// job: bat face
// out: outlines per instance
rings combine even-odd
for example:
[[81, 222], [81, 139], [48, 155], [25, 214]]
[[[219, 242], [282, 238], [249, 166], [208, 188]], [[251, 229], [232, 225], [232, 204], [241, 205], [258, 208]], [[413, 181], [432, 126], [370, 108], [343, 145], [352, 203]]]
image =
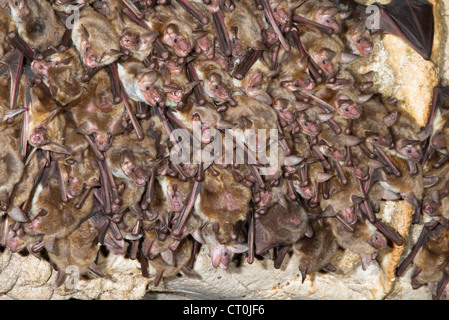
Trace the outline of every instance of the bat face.
[[160, 78], [157, 72], [153, 71], [149, 72], [138, 76], [137, 83], [138, 88], [141, 94], [150, 105], [154, 106], [158, 103], [163, 101], [163, 96], [157, 84], [160, 82]]
[[332, 76], [336, 74], [337, 70], [335, 62], [335, 56], [336, 56], [335, 52], [330, 49], [326, 48], [321, 48], [320, 50], [311, 52], [310, 55], [327, 76]]
[[222, 77], [219, 73], [213, 72], [208, 75], [204, 81], [204, 89], [207, 94], [214, 99], [218, 100], [219, 101], [227, 101], [231, 96], [231, 92], [230, 90], [224, 82]]
[[361, 109], [351, 100], [341, 99], [337, 99], [337, 100], [335, 104], [337, 108], [336, 109], [338, 114], [346, 118], [355, 120], [360, 118], [362, 114]]
[[423, 155], [418, 145], [413, 144], [415, 143], [410, 143], [409, 141], [400, 139], [402, 140], [397, 140], [396, 146], [396, 150], [403, 156], [407, 159], [414, 162], [417, 162], [421, 160]]
[[337, 13], [338, 12], [336, 7], [322, 7], [317, 10], [315, 14], [315, 21], [330, 28], [336, 33], [340, 32], [342, 28], [340, 24], [335, 17]]
[[81, 63], [79, 56], [75, 48], [72, 48], [61, 54], [54, 54], [44, 60], [34, 60], [31, 64], [32, 71], [43, 78], [45, 84], [48, 86], [53, 97], [58, 100], [61, 104], [66, 105], [81, 96], [83, 87], [80, 82], [81, 74], [82, 70]]
[[278, 4], [274, 4], [274, 6], [271, 6], [274, 17], [278, 23], [279, 22], [282, 25], [288, 22], [289, 18], [289, 9], [284, 2], [282, 2]]
[[178, 25], [171, 23], [164, 29], [162, 37], [162, 42], [170, 47], [175, 51], [178, 56], [182, 57], [186, 57], [192, 49], [190, 43], [186, 37], [181, 34]]
[[370, 144], [378, 146], [387, 148], [387, 147], [391, 146], [392, 140], [390, 137], [385, 136], [370, 132], [365, 134], [366, 138], [366, 142], [370, 143]]
[[300, 113], [297, 117], [297, 122], [299, 125], [301, 132], [307, 135], [312, 136], [316, 136], [320, 133], [321, 129], [320, 125], [315, 122], [311, 121], [309, 121], [304, 113]]
[[134, 157], [130, 151], [126, 150], [122, 153], [121, 160], [121, 167], [124, 173], [130, 178], [138, 185], [141, 186], [146, 184], [148, 179], [148, 174], [144, 168], [135, 162]]
[[349, 40], [349, 47], [353, 48], [353, 52], [360, 55], [365, 56], [369, 55], [373, 49], [373, 45], [367, 36], [366, 37], [367, 32], [365, 28], [365, 24], [364, 21], [360, 21], [352, 26], [348, 31], [347, 39]]
[[21, 19], [26, 19], [26, 17], [30, 15], [30, 9], [26, 0], [9, 0], [8, 3], [10, 7], [13, 14]]
[[100, 64], [102, 59], [99, 52], [96, 49], [88, 40], [89, 39], [84, 39], [81, 43], [81, 51], [83, 55], [84, 63], [87, 67], [92, 68], [93, 68]]

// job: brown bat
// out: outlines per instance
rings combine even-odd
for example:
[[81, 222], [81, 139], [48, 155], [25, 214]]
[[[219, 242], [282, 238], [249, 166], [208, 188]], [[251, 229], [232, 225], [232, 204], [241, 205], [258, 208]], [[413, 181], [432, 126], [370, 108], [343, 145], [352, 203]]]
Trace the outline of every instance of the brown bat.
[[21, 180], [24, 173], [24, 163], [20, 154], [19, 138], [20, 134], [15, 127], [11, 127], [1, 131], [0, 142], [2, 146], [0, 149], [0, 171], [1, 175], [0, 182], [0, 210], [4, 211], [8, 209], [17, 183]]
[[66, 121], [64, 116], [55, 101], [48, 96], [38, 87], [33, 87], [30, 92], [31, 98], [29, 109], [27, 111], [29, 117], [28, 132], [28, 141], [33, 147], [37, 147], [46, 150], [52, 151], [63, 154], [70, 154], [70, 150], [63, 145], [63, 133], [62, 128], [65, 128]]
[[[267, 93], [268, 87], [271, 80], [272, 73], [270, 69], [264, 61], [260, 58], [259, 58], [249, 67], [247, 72], [241, 71], [243, 72], [239, 74], [242, 76], [241, 83], [241, 87], [246, 94], [247, 95], [263, 103], [270, 105], [272, 104], [272, 100], [271, 96]], [[237, 78], [236, 74], [238, 67], [234, 70], [233, 76]]]
[[237, 103], [237, 107], [232, 108], [228, 108], [225, 112], [224, 120], [228, 121], [233, 124], [232, 129], [244, 131], [245, 139], [244, 143], [252, 142], [258, 151], [265, 147], [265, 141], [251, 141], [251, 132], [244, 130], [253, 130], [257, 140], [258, 130], [266, 129], [265, 138], [267, 141], [270, 137], [270, 129], [277, 130], [277, 115], [270, 106], [245, 95], [236, 94], [233, 98]]
[[193, 241], [188, 238], [183, 240], [174, 252], [172, 252], [172, 258], [169, 265], [160, 255], [153, 259], [149, 260], [149, 264], [155, 269], [156, 269], [156, 273], [154, 281], [154, 285], [158, 286], [163, 277], [168, 278], [173, 276], [177, 274], [181, 271], [188, 274], [189, 270], [184, 267], [189, 262], [192, 253]]
[[133, 57], [141, 61], [148, 57], [154, 48], [153, 42], [158, 38], [159, 32], [156, 30], [149, 30], [146, 28], [133, 22], [130, 18], [118, 11], [117, 10], [116, 14], [118, 29], [118, 33], [120, 36], [120, 45], [129, 50]]
[[280, 49], [278, 61], [279, 67], [280, 72], [278, 77], [281, 85], [287, 88], [292, 91], [305, 90], [312, 90], [315, 86], [314, 82], [309, 74], [308, 65], [308, 60], [306, 56], [302, 56], [297, 49], [293, 49], [288, 52], [282, 49]]
[[194, 47], [194, 17], [187, 12], [180, 6], [174, 3], [171, 7], [159, 6], [158, 9], [153, 11], [146, 15], [145, 19], [147, 24], [151, 30], [155, 30], [159, 32], [159, 38], [158, 36], [159, 43], [169, 47], [177, 56], [182, 58], [187, 56], [191, 52]]
[[[70, 201], [66, 204], [61, 201], [60, 197], [53, 196], [60, 192], [60, 181], [54, 176], [49, 178], [47, 185], [39, 185], [32, 203], [30, 211], [34, 214], [32, 219], [24, 225], [25, 232], [30, 235], [35, 235], [44, 234], [44, 245], [50, 253], [55, 239], [62, 238], [73, 232], [78, 226], [82, 219], [89, 215], [93, 207], [93, 198], [88, 198], [81, 209], [75, 209], [75, 201]], [[48, 169], [47, 174], [49, 174], [57, 164], [56, 162], [52, 162], [52, 166]]]
[[164, 92], [163, 85], [162, 75], [156, 71], [148, 69], [139, 61], [130, 59], [130, 60], [118, 65], [118, 74], [128, 97], [133, 100], [136, 101], [144, 102], [152, 106], [156, 106], [158, 104], [163, 104], [165, 105], [163, 93]]
[[416, 289], [423, 285], [427, 284], [432, 291], [433, 297], [435, 299], [439, 299], [445, 291], [445, 287], [448, 281], [444, 279], [448, 277], [447, 266], [449, 262], [449, 249], [448, 242], [449, 230], [440, 224], [439, 224], [433, 229], [428, 231], [428, 234], [425, 243], [413, 261], [414, 266], [411, 280], [413, 288]]
[[38, 51], [42, 52], [53, 46], [54, 47], [58, 46], [63, 36], [65, 29], [60, 20], [58, 19], [49, 2], [45, 1], [27, 0], [16, 0], [18, 1], [9, 0], [8, 2], [11, 12], [11, 16], [14, 21], [18, 31], [19, 36], [31, 47]]
[[338, 244], [343, 248], [360, 255], [363, 269], [366, 270], [370, 264], [370, 262], [376, 258], [379, 251], [387, 247], [387, 241], [383, 234], [382, 234], [371, 224], [367, 221], [358, 220], [352, 227], [353, 231], [349, 231], [344, 225], [335, 219], [328, 219], [329, 224], [331, 225], [332, 231], [337, 240]]
[[300, 25], [297, 27], [300, 40], [308, 54], [315, 63], [319, 70], [321, 70], [322, 74], [329, 77], [336, 75], [337, 71], [342, 64], [346, 64], [355, 60], [358, 57], [344, 51], [344, 45], [341, 39], [337, 35], [331, 36], [323, 34], [319, 29], [313, 26], [305, 25]]
[[[5, 39], [7, 35], [15, 29], [15, 25], [12, 21], [11, 16], [3, 7], [0, 7], [0, 39]], [[0, 46], [0, 59], [2, 59], [5, 53], [11, 50], [11, 48], [10, 44], [6, 41], [4, 41]]]
[[[139, 141], [134, 133], [127, 135], [119, 135], [114, 139], [114, 143], [111, 148], [109, 148], [106, 154], [107, 160], [111, 167], [111, 171], [114, 176], [132, 180], [135, 183], [140, 186], [146, 185], [150, 175], [154, 167], [154, 163], [157, 158], [156, 140], [152, 136], [145, 135], [144, 139]], [[143, 125], [144, 131], [148, 130], [151, 121], [146, 121]]]
[[245, 221], [251, 198], [251, 191], [239, 183], [235, 182], [231, 173], [226, 170], [217, 167], [218, 176], [213, 175], [208, 171], [205, 172], [205, 179], [202, 184], [202, 188], [198, 197], [198, 201], [195, 207], [195, 211], [202, 219], [206, 223], [210, 223], [216, 233], [216, 238], [219, 243], [225, 244], [237, 238], [236, 225], [240, 222]]
[[343, 26], [343, 32], [347, 48], [348, 48], [350, 53], [363, 56], [367, 56], [372, 52], [373, 48], [373, 44], [371, 38], [370, 32], [366, 28], [366, 21], [361, 19], [359, 20], [351, 18], [353, 19], [345, 19]]
[[85, 136], [87, 140], [95, 152], [97, 157], [102, 158], [99, 153], [108, 149], [112, 143], [113, 137], [118, 134], [124, 132], [124, 126], [122, 122], [123, 110], [119, 105], [115, 107], [110, 88], [110, 80], [105, 70], [100, 70], [91, 80], [80, 98], [71, 103], [68, 108], [77, 127], [77, 132]]
[[200, 81], [202, 81], [202, 86], [204, 93], [213, 99], [216, 103], [220, 105], [226, 103], [230, 104], [231, 106], [235, 106], [235, 102], [232, 98], [233, 79], [228, 73], [223, 71], [218, 63], [212, 60], [196, 60], [194, 63], [195, 69]]
[[285, 180], [280, 183], [279, 187], [274, 187], [271, 202], [266, 212], [255, 219], [255, 253], [259, 255], [263, 254], [272, 248], [280, 246], [291, 245], [302, 238], [310, 231], [309, 224], [309, 218], [305, 208], [301, 204], [296, 201], [290, 200], [287, 196], [287, 184]]
[[338, 33], [342, 31], [341, 22], [341, 18], [336, 5], [330, 1], [326, 0], [324, 1], [304, 1], [298, 6], [294, 12], [294, 16], [295, 15], [308, 19], [332, 29], [334, 33]]
[[238, 234], [236, 240], [231, 240], [226, 243], [220, 243], [217, 239], [216, 233], [214, 229], [216, 229], [212, 223], [208, 223], [199, 230], [192, 234], [195, 240], [204, 245], [206, 251], [210, 257], [214, 268], [227, 269], [229, 268], [229, 265], [234, 254], [238, 254], [246, 252], [250, 249], [249, 248], [246, 240], [242, 238], [241, 234]]
[[393, 164], [402, 174], [399, 177], [394, 174], [389, 174], [384, 171], [386, 170], [379, 171], [380, 175], [380, 183], [385, 190], [384, 196], [385, 200], [397, 200], [401, 197], [415, 207], [415, 212], [413, 218], [413, 223], [418, 223], [420, 218], [421, 210], [421, 201], [423, 194], [423, 180], [420, 175], [411, 175], [407, 174], [408, 165], [404, 160], [397, 157], [390, 157]]
[[[100, 230], [98, 229], [93, 221], [89, 220], [82, 224], [75, 230], [71, 234], [66, 237], [55, 240], [52, 250], [48, 252], [51, 262], [55, 264], [58, 270], [58, 273], [55, 282], [55, 286], [58, 287], [62, 286], [67, 280], [71, 281], [69, 275], [75, 276], [82, 276], [91, 273], [100, 277], [104, 276], [103, 274], [95, 263], [99, 248], [97, 244]], [[74, 277], [74, 281], [79, 280]]]
[[242, 0], [235, 8], [233, 11], [224, 13], [224, 20], [232, 50], [232, 57], [242, 57], [246, 52], [250, 48], [254, 50], [264, 50], [265, 48], [262, 37], [262, 32], [264, 28], [263, 19], [263, 14], [259, 11], [253, 9], [249, 4], [248, 6], [249, 1]]
[[332, 232], [331, 227], [327, 221], [323, 219], [320, 219], [310, 222], [315, 235], [311, 238], [305, 237], [296, 242], [293, 247], [295, 255], [299, 258], [299, 269], [301, 273], [303, 283], [309, 273], [310, 274], [321, 271], [335, 271], [335, 267], [331, 264], [332, 260], [338, 251], [338, 244]]
[[80, 13], [80, 17], [74, 21], [74, 25], [71, 36], [73, 43], [80, 54], [84, 65], [89, 68], [102, 67], [110, 64], [116, 61], [122, 54], [120, 51], [119, 37], [110, 21], [104, 16], [96, 11], [91, 7], [87, 5]]
[[64, 106], [80, 97], [83, 91], [83, 84], [81, 80], [83, 73], [82, 63], [79, 56], [78, 52], [75, 47], [72, 47], [62, 53], [56, 53], [47, 57], [45, 60], [34, 60], [31, 64], [31, 70], [38, 75], [41, 76], [44, 82], [49, 89], [53, 98], [57, 100], [60, 104]]

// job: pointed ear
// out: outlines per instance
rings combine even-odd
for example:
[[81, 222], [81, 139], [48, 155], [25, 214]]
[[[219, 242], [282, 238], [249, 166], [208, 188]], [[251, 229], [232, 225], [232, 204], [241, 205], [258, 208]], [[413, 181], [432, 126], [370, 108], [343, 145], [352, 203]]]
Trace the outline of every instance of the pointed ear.
[[202, 30], [196, 30], [192, 32], [192, 36], [194, 41], [196, 41], [202, 37], [208, 34], [208, 31]]
[[258, 40], [259, 41], [256, 41], [254, 46], [253, 49], [258, 50], [267, 50], [267, 48], [262, 42]]
[[85, 135], [89, 135], [96, 131], [96, 127], [89, 121], [86, 121], [76, 128], [76, 132]]
[[116, 13], [118, 25], [119, 30], [122, 31], [125, 29], [125, 23], [118, 9], [116, 7]]
[[185, 94], [190, 92], [195, 87], [202, 82], [198, 81], [193, 81], [191, 82], [190, 82], [184, 85], [184, 92]]
[[437, 176], [423, 176], [423, 187], [426, 188], [430, 188], [434, 186], [434, 185], [438, 183], [439, 179]]
[[334, 209], [332, 205], [328, 205], [324, 211], [323, 211], [321, 216], [324, 217], [334, 217], [335, 215], [336, 214]]
[[125, 130], [125, 129], [122, 124], [121, 121], [115, 120], [111, 126], [110, 130], [108, 131], [111, 135], [115, 135], [123, 133]]
[[84, 40], [85, 40], [89, 39], [90, 35], [86, 28], [85, 29], [84, 25], [81, 25], [81, 35]]
[[385, 189], [383, 195], [382, 194], [382, 199], [389, 201], [396, 201], [401, 199], [401, 196], [392, 191]]
[[396, 121], [398, 117], [398, 112], [399, 111], [395, 110], [391, 112], [386, 116], [383, 119], [384, 124], [388, 126], [393, 126]]
[[149, 42], [154, 42], [159, 35], [159, 32], [156, 30], [150, 30], [143, 33], [142, 36], [144, 38]]
[[112, 50], [109, 51], [109, 53], [106, 53], [102, 56], [101, 61], [107, 61], [111, 59], [114, 60], [116, 60], [121, 57], [124, 56], [124, 53], [120, 51], [112, 49]]
[[249, 250], [249, 246], [246, 244], [236, 244], [226, 247], [233, 253], [240, 253], [247, 252]]
[[359, 56], [350, 53], [344, 52], [342, 52], [341, 55], [341, 61], [343, 64], [347, 64], [352, 62], [359, 58]]
[[424, 141], [431, 135], [432, 131], [432, 126], [425, 126], [423, 130], [422, 130], [417, 134], [419, 139], [421, 142]]
[[58, 87], [54, 86], [56, 85], [50, 84], [49, 89], [50, 91], [50, 95], [51, 93], [52, 97], [55, 97], [58, 91]]
[[440, 205], [441, 205], [440, 196], [438, 191], [433, 191], [431, 194], [431, 199], [436, 203]]
[[357, 98], [357, 103], [362, 104], [366, 102], [370, 99], [372, 98], [373, 94], [374, 93], [369, 93], [365, 94], [360, 94]]
[[51, 151], [57, 153], [65, 154], [70, 155], [72, 151], [71, 149], [58, 143], [54, 142], [50, 142], [50, 143], [44, 145], [40, 147], [42, 150]]
[[360, 20], [354, 27], [354, 33], [362, 35], [364, 33], [365, 29], [365, 20]]

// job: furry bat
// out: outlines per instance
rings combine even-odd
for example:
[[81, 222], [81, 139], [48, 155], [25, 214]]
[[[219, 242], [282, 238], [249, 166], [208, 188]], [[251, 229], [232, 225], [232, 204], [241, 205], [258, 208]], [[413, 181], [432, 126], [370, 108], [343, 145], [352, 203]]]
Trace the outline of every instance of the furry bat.
[[38, 51], [43, 52], [53, 45], [53, 47], [58, 46], [63, 36], [65, 29], [63, 25], [57, 17], [49, 2], [45, 1], [27, 0], [9, 0], [8, 2], [11, 10], [11, 15], [18, 29], [18, 32], [21, 38], [30, 46]]
[[73, 30], [71, 35], [73, 43], [80, 54], [85, 67], [92, 68], [105, 66], [114, 62], [121, 56], [119, 41], [119, 37], [110, 21], [91, 7], [87, 5], [80, 13], [80, 18], [75, 20]]

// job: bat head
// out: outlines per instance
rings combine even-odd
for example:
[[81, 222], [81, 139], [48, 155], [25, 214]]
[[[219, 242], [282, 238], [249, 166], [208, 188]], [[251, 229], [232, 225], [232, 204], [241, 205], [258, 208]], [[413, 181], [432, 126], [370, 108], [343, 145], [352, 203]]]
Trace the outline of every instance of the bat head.
[[344, 96], [339, 96], [336, 101], [335, 103], [336, 109], [338, 114], [346, 118], [355, 120], [360, 118], [362, 114], [362, 113], [359, 107], [353, 101], [348, 98]]
[[137, 185], [141, 186], [145, 185], [148, 179], [148, 174], [145, 169], [140, 166], [136, 163], [133, 155], [131, 151], [126, 150], [121, 153], [121, 167], [126, 176], [132, 179]]
[[165, 44], [172, 48], [178, 56], [182, 57], [186, 57], [192, 49], [190, 43], [186, 37], [182, 35], [179, 29], [178, 25], [171, 23], [164, 30], [162, 40]]
[[206, 78], [204, 82], [204, 88], [207, 94], [213, 98], [219, 101], [227, 101], [231, 96], [231, 91], [224, 82], [222, 77], [219, 73], [215, 72], [211, 72]]
[[337, 8], [333, 6], [328, 6], [330, 7], [322, 7], [317, 10], [315, 14], [315, 19], [317, 22], [330, 28], [336, 33], [342, 32], [341, 31], [342, 27], [335, 17], [338, 12]]

